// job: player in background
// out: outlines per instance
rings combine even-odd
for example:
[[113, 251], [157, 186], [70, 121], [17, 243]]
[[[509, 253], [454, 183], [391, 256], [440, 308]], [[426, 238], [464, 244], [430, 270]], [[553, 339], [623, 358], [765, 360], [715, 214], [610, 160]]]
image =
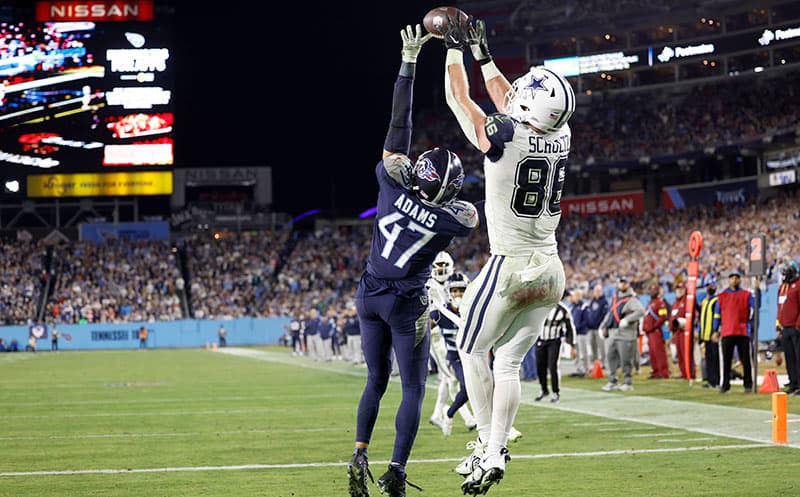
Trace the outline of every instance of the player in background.
[[[461, 485], [463, 493], [482, 494], [504, 477], [508, 457], [507, 439], [519, 406], [521, 393], [519, 369], [522, 359], [537, 339], [548, 313], [560, 300], [565, 288], [565, 273], [558, 253], [555, 232], [561, 217], [561, 198], [571, 137], [568, 121], [575, 108], [575, 96], [569, 82], [559, 74], [541, 67], [534, 68], [511, 84], [495, 65], [489, 52], [484, 23], [479, 20], [474, 23], [460, 19], [449, 19], [443, 37], [447, 52], [445, 63], [445, 94], [448, 105], [469, 142], [484, 154], [486, 217], [491, 256], [465, 293], [461, 309], [464, 321], [457, 338], [470, 403], [478, 425], [479, 435], [473, 452], [459, 467], [473, 467]], [[469, 84], [463, 61], [464, 50], [470, 51], [481, 69], [488, 92], [499, 113], [489, 115], [469, 96]], [[491, 350], [494, 356], [493, 371], [487, 357]]]
[[376, 481], [380, 491], [391, 497], [406, 497], [406, 466], [419, 426], [430, 355], [430, 335], [427, 293], [425, 289], [434, 259], [439, 252], [446, 249], [454, 237], [467, 237], [479, 221], [474, 205], [455, 199], [462, 186], [464, 176], [460, 159], [451, 151], [438, 147], [425, 152], [413, 163], [409, 158], [412, 129], [412, 95], [417, 56], [430, 35], [423, 36], [420, 24], [414, 29], [410, 25], [401, 31], [402, 47], [402, 63], [394, 86], [391, 122], [384, 144], [382, 158], [374, 168], [379, 187], [376, 216], [370, 253], [356, 292], [356, 305], [362, 338], [362, 346], [367, 367], [367, 381], [357, 410], [355, 447], [348, 469], [349, 491], [351, 497], [369, 496], [367, 477], [371, 478], [367, 453], [382, 398], [387, 388], [391, 371], [391, 352], [395, 351], [402, 385], [402, 398], [395, 417], [394, 447], [389, 469]]
[[445, 290], [447, 294], [447, 303], [432, 310], [430, 314], [431, 323], [435, 324], [444, 342], [446, 349], [446, 361], [444, 366], [450, 369], [457, 380], [459, 388], [451, 404], [446, 406], [441, 420], [441, 428], [445, 436], [451, 436], [454, 414], [467, 406], [468, 397], [464, 383], [463, 370], [456, 345], [456, 337], [461, 319], [459, 313], [460, 304], [465, 290], [469, 282], [469, 278], [464, 273], [455, 272], [446, 281]]
[[[451, 422], [446, 432], [445, 419], [445, 414], [451, 404], [455, 399], [461, 388], [459, 380], [452, 369], [448, 364], [448, 347], [445, 343], [443, 332], [432, 318], [431, 323], [431, 358], [435, 361], [439, 375], [437, 395], [434, 411], [429, 420], [431, 424], [438, 426], [447, 436], [452, 427]], [[438, 309], [446, 308], [450, 300], [446, 286], [449, 278], [454, 274], [454, 262], [452, 258], [446, 251], [441, 251], [435, 258], [432, 266], [431, 277], [426, 285], [428, 291], [431, 314]], [[472, 430], [477, 427], [468, 406], [464, 404], [458, 411], [468, 429]]]

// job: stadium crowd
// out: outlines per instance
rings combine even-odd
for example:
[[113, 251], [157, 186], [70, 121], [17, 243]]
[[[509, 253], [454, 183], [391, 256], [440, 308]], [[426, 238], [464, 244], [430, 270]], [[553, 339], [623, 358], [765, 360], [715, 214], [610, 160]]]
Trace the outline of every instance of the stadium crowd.
[[[53, 248], [49, 269], [46, 246], [22, 242], [3, 244], [0, 302], [6, 324], [30, 324], [37, 321], [39, 294], [51, 284], [44, 308], [44, 321], [62, 323], [173, 320], [192, 316], [198, 319], [226, 319], [247, 316], [305, 316], [310, 309], [339, 316], [352, 307], [354, 290], [364, 269], [371, 241], [372, 224], [359, 224], [294, 232], [194, 233], [185, 236], [174, 246], [168, 242], [112, 240], [102, 244], [86, 241], [64, 243]], [[637, 291], [656, 281], [668, 292], [685, 276], [689, 234], [696, 229], [702, 232], [704, 241], [700, 270], [705, 273], [720, 274], [735, 269], [747, 271], [744, 242], [755, 233], [763, 233], [767, 241], [767, 263], [773, 266], [789, 259], [800, 260], [800, 197], [797, 193], [739, 205], [722, 205], [626, 215], [564, 216], [557, 234], [569, 286], [588, 290], [598, 283], [610, 289], [620, 275], [628, 276]], [[468, 238], [449, 247], [457, 269], [474, 278], [488, 256], [488, 241], [484, 223]], [[181, 268], [178, 246], [185, 248], [185, 273]], [[771, 282], [776, 282], [779, 274], [772, 272]]]
[[228, 319], [246, 316], [258, 316], [264, 314], [256, 305], [274, 276], [280, 260], [280, 252], [288, 237], [288, 232], [243, 232], [238, 236], [228, 233], [205, 231], [187, 234], [178, 241], [185, 250], [190, 302], [194, 317], [198, 319]]
[[46, 302], [44, 316], [46, 322], [67, 323], [125, 322], [181, 319], [183, 315], [179, 288], [183, 280], [170, 243], [162, 241], [137, 241], [109, 240], [101, 244], [90, 241], [69, 242], [55, 247], [52, 254], [53, 288]]
[[733, 79], [724, 83], [707, 84], [677, 95], [667, 92], [652, 91], [624, 94], [611, 94], [578, 110], [585, 114], [570, 122], [573, 134], [573, 145], [570, 156], [570, 162], [584, 164], [637, 160], [641, 157], [654, 158], [694, 152], [703, 152], [705, 149], [750, 143], [794, 127], [800, 118], [800, 101], [797, 86], [790, 83], [798, 78], [798, 72], [789, 72], [772, 79]]
[[46, 259], [46, 247], [40, 243], [18, 241], [14, 243], [3, 243], [0, 252], [0, 312], [3, 317], [3, 324], [9, 325], [20, 324], [27, 324], [36, 314], [39, 301], [43, 286], [47, 282], [48, 274], [45, 267]]
[[[578, 106], [575, 118], [570, 121], [573, 139], [569, 160], [571, 164], [597, 165], [624, 162], [637, 162], [645, 156], [653, 160], [666, 157], [703, 155], [707, 149], [752, 144], [788, 132], [792, 132], [800, 118], [800, 92], [793, 83], [800, 75], [796, 70], [771, 79], [731, 78], [722, 82], [711, 83], [675, 94], [659, 90], [617, 94], [606, 93]], [[415, 119], [419, 123], [412, 148], [412, 156], [437, 145], [447, 146], [462, 158], [466, 176], [463, 195], [468, 200], [479, 200], [483, 194], [482, 156], [462, 135], [454, 119], [442, 119], [440, 113], [425, 109]]]

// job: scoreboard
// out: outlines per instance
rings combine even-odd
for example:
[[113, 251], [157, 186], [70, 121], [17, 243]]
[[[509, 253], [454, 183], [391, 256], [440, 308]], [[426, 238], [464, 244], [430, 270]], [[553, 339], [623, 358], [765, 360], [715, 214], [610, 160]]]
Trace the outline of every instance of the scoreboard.
[[[90, 14], [81, 17], [81, 10], [69, 9], [69, 20], [0, 23], [0, 178], [5, 182], [17, 180], [28, 197], [66, 197], [170, 194], [172, 189], [173, 141], [174, 37], [169, 23], [133, 20], [98, 19]], [[56, 6], [63, 10], [68, 2], [58, 2]]]

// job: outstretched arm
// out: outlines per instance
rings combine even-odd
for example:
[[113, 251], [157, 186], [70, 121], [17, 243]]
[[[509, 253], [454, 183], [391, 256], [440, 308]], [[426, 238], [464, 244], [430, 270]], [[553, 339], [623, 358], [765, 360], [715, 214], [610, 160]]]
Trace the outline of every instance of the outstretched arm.
[[445, 44], [447, 48], [445, 78], [445, 94], [447, 103], [454, 114], [462, 130], [472, 145], [485, 153], [489, 150], [491, 145], [486, 135], [484, 124], [487, 114], [470, 98], [468, 80], [463, 63], [463, 53], [466, 43], [466, 24], [458, 20], [449, 19], [448, 30], [444, 36]]
[[392, 113], [389, 129], [385, 140], [383, 154], [384, 159], [393, 154], [398, 154], [408, 155], [410, 150], [412, 127], [411, 115], [413, 95], [413, 84], [417, 57], [423, 45], [433, 35], [429, 33], [423, 36], [421, 27], [418, 23], [415, 29], [409, 25], [401, 31], [402, 47], [402, 64], [394, 87]]
[[506, 77], [497, 68], [489, 51], [485, 23], [483, 20], [476, 20], [474, 24], [469, 27], [468, 36], [468, 43], [474, 59], [480, 66], [483, 77], [488, 93], [498, 112], [504, 112], [504, 99], [506, 94], [510, 87], [510, 84]]

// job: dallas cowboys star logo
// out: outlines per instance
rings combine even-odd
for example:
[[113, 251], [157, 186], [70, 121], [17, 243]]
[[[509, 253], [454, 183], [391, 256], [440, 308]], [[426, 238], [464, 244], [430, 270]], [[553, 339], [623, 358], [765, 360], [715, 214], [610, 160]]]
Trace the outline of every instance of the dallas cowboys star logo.
[[529, 88], [533, 91], [538, 90], [550, 91], [544, 84], [544, 82], [548, 77], [543, 74], [541, 78], [537, 78], [533, 75], [531, 82], [524, 88]]

